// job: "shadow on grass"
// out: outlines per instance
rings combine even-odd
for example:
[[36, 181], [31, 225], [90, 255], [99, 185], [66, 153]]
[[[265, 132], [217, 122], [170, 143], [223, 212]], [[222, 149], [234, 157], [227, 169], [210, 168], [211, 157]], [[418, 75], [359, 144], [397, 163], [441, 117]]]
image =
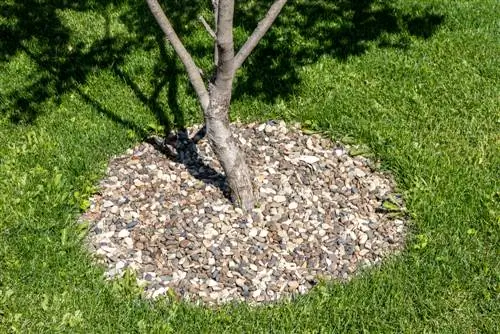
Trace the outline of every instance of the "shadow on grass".
[[7, 62], [19, 53], [25, 53], [37, 66], [37, 71], [32, 76], [36, 78], [4, 97], [5, 104], [0, 105], [2, 113], [7, 113], [11, 121], [15, 123], [32, 123], [39, 116], [45, 112], [42, 104], [46, 101], [52, 100], [56, 103], [61, 103], [60, 98], [65, 92], [74, 91], [80, 94], [84, 100], [102, 113], [116, 122], [140, 132], [132, 123], [123, 119], [111, 111], [104, 108], [90, 96], [83, 94], [78, 88], [78, 84], [85, 82], [90, 74], [116, 63], [123, 62], [124, 56], [129, 52], [132, 45], [131, 40], [122, 40], [110, 36], [108, 24], [104, 36], [84, 51], [83, 42], [75, 42], [71, 40], [71, 32], [62, 21], [59, 12], [65, 9], [79, 11], [91, 11], [91, 4], [86, 2], [68, 4], [68, 1], [40, 1], [28, 0], [20, 2], [7, 1], [0, 5], [0, 12], [4, 23], [0, 25], [0, 63]]
[[[70, 2], [63, 0], [48, 1], [38, 0], [15, 1], [11, 0], [0, 4], [0, 15], [2, 19], [0, 26], [0, 63], [4, 63], [20, 52], [27, 54], [37, 65], [36, 79], [4, 96], [0, 111], [6, 114], [13, 123], [31, 123], [44, 112], [42, 104], [49, 99], [57, 103], [60, 96], [69, 91], [77, 92], [98, 111], [118, 123], [145, 137], [145, 130], [101, 106], [92, 96], [85, 95], [78, 87], [84, 84], [91, 73], [104, 69], [112, 69], [134, 93], [138, 99], [152, 111], [167, 133], [173, 128], [185, 129], [184, 111], [177, 102], [179, 75], [184, 71], [173, 53], [167, 52], [164, 40], [144, 1], [107, 1], [101, 0]], [[315, 0], [297, 0], [288, 3], [274, 26], [249, 58], [239, 74], [235, 85], [234, 98], [239, 99], [248, 95], [271, 101], [289, 96], [300, 82], [297, 70], [302, 66], [313, 63], [323, 56], [335, 57], [342, 60], [363, 54], [370, 46], [402, 48], [409, 48], [412, 38], [430, 38], [444, 20], [444, 16], [427, 7], [417, 6], [404, 11], [396, 7], [391, 0], [339, 0], [335, 1]], [[164, 1], [164, 6], [176, 29], [197, 61], [210, 59], [213, 46], [207, 34], [205, 39], [192, 37], [193, 31], [203, 29], [197, 18], [201, 13], [210, 21], [208, 2], [171, 1]], [[154, 70], [154, 90], [148, 97], [134, 81], [134, 77], [122, 70], [127, 55], [138, 49], [150, 50], [154, 48], [160, 48], [160, 55]], [[72, 41], [72, 32], [61, 18], [61, 12], [65, 11], [90, 12], [104, 17], [106, 22], [103, 37], [84, 48], [83, 41]], [[269, 6], [255, 1], [239, 2], [235, 15], [236, 44], [241, 45], [263, 15]], [[110, 32], [110, 13], [120, 12], [120, 20], [132, 34], [113, 38]], [[167, 89], [167, 101], [173, 120], [173, 124], [158, 100], [162, 89]], [[208, 74], [213, 70], [213, 66], [203, 71]]]
[[[236, 98], [243, 95], [256, 94], [268, 101], [274, 101], [277, 97], [286, 98], [301, 83], [297, 71], [303, 66], [316, 62], [320, 57], [327, 56], [346, 61], [350, 57], [362, 55], [371, 47], [379, 47], [405, 49], [410, 48], [412, 38], [429, 38], [444, 20], [444, 16], [434, 12], [432, 8], [414, 7], [407, 14], [394, 6], [392, 1], [355, 0], [322, 1], [316, 0], [294, 1], [286, 6], [282, 14], [260, 45], [250, 57], [237, 84], [235, 92]], [[242, 24], [249, 32], [254, 26], [253, 14], [241, 16]]]

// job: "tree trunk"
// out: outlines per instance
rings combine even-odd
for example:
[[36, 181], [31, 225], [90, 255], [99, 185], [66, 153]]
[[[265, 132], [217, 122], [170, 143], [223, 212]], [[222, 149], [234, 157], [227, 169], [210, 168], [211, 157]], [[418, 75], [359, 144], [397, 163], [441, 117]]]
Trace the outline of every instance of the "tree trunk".
[[214, 79], [209, 84], [209, 92], [206, 88], [197, 66], [177, 35], [157, 0], [146, 0], [153, 15], [185, 66], [190, 80], [197, 94], [204, 112], [208, 139], [224, 170], [230, 189], [233, 202], [245, 210], [250, 210], [254, 207], [255, 201], [251, 174], [246, 164], [244, 155], [235, 139], [231, 135], [229, 124], [229, 108], [231, 99], [232, 83], [236, 72], [258, 43], [272, 24], [285, 4], [288, 0], [275, 0], [265, 16], [236, 55], [234, 51], [233, 30], [234, 0], [212, 0], [215, 14], [215, 33], [208, 27], [207, 29], [215, 39], [215, 50], [214, 57], [217, 67]]
[[229, 125], [229, 109], [231, 97], [231, 90], [221, 90], [213, 85], [210, 94], [210, 103], [205, 115], [205, 120], [207, 132], [207, 137], [212, 148], [220, 162], [223, 168], [230, 188], [231, 198], [235, 204], [247, 211], [254, 208], [255, 202], [253, 187], [252, 176], [246, 163], [244, 154], [235, 139], [232, 137]]
[[245, 210], [251, 210], [255, 203], [252, 180], [250, 173], [243, 154], [236, 141], [232, 136], [229, 126], [229, 109], [231, 100], [232, 86], [235, 71], [234, 60], [233, 22], [234, 0], [216, 0], [215, 2], [218, 6], [216, 23], [217, 22], [216, 30], [217, 66], [215, 78], [209, 84], [209, 104], [205, 112], [205, 121], [207, 129], [207, 137], [224, 170], [230, 189], [233, 202]]

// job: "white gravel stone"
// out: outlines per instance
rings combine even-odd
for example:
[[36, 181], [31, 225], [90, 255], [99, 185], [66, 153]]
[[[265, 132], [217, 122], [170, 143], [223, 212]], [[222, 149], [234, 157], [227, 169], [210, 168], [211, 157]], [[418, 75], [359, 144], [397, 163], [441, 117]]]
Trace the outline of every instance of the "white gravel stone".
[[127, 248], [129, 248], [133, 247], [133, 239], [129, 237], [125, 237], [124, 240], [124, 242]]
[[126, 262], [122, 261], [120, 261], [116, 263], [116, 269], [119, 270], [123, 269], [126, 265]]
[[212, 279], [208, 279], [210, 280], [207, 280], [206, 284], [210, 287], [214, 287], [220, 284], [216, 281]]
[[112, 254], [116, 252], [117, 250], [117, 248], [113, 247], [109, 247], [104, 245], [100, 247], [100, 249], [109, 254], [111, 253]]
[[167, 289], [163, 287], [161, 287], [157, 289], [152, 293], [152, 298], [154, 299], [159, 297], [160, 296], [165, 295], [167, 291]]
[[257, 236], [259, 233], [259, 229], [257, 228], [251, 228], [249, 232], [248, 231], [248, 236], [252, 238]]
[[368, 254], [370, 251], [369, 249], [364, 249], [360, 251], [359, 254], [361, 257], [362, 257]]
[[117, 237], [120, 238], [125, 238], [129, 236], [130, 234], [130, 233], [127, 229], [123, 229], [118, 233]]
[[252, 292], [252, 297], [255, 298], [256, 298], [262, 294], [262, 290], [258, 289]]
[[368, 239], [368, 237], [366, 233], [360, 233], [359, 238], [359, 244], [364, 245]]
[[313, 164], [318, 162], [321, 159], [315, 156], [308, 155], [304, 155], [299, 157], [299, 160], [305, 162], [309, 164]]
[[286, 196], [281, 195], [277, 195], [273, 197], [274, 201], [278, 203], [282, 203], [286, 201], [287, 200]]

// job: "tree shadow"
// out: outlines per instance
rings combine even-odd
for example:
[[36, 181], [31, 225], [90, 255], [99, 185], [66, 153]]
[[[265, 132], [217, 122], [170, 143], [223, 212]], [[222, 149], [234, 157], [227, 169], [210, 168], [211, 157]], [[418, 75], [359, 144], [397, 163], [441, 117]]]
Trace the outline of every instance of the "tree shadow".
[[[145, 1], [107, 1], [101, 0], [70, 2], [63, 0], [36, 0], [16, 1], [10, 0], [0, 4], [0, 15], [4, 23], [0, 23], [0, 63], [4, 63], [20, 52], [27, 54], [38, 66], [37, 78], [3, 97], [0, 112], [8, 114], [12, 123], [31, 123], [44, 112], [43, 103], [55, 97], [56, 101], [68, 91], [75, 91], [100, 112], [115, 121], [143, 135], [144, 131], [111, 111], [104, 108], [91, 96], [83, 96], [78, 87], [86, 82], [90, 74], [103, 69], [110, 69], [125, 82], [139, 100], [151, 110], [167, 131], [185, 128], [184, 112], [175, 101], [178, 92], [176, 81], [184, 71], [171, 51], [167, 52], [161, 31], [149, 12]], [[371, 47], [387, 47], [404, 49], [411, 46], [412, 38], [431, 38], [445, 18], [431, 7], [421, 5], [405, 10], [399, 9], [392, 0], [295, 0], [287, 4], [275, 24], [254, 51], [238, 74], [233, 95], [236, 100], [251, 96], [270, 101], [291, 96], [300, 84], [299, 69], [325, 56], [343, 60], [363, 54]], [[200, 14], [211, 23], [210, 2], [166, 0], [163, 5], [174, 26], [199, 65], [204, 64], [204, 72], [208, 74], [213, 71], [212, 53], [213, 43], [197, 19]], [[159, 48], [160, 56], [154, 70], [155, 78], [153, 93], [148, 97], [134, 82], [135, 78], [121, 70], [128, 54], [138, 49], [148, 50]], [[102, 37], [88, 47], [81, 41], [75, 41], [71, 29], [62, 21], [60, 13], [65, 10], [94, 13], [105, 17], [106, 23]], [[237, 2], [235, 17], [236, 45], [240, 47], [270, 5], [254, 1]], [[109, 13], [121, 5], [119, 19], [132, 34], [113, 38], [109, 30]], [[167, 101], [173, 120], [171, 124], [165, 110], [158, 101], [161, 91], [168, 86]]]
[[109, 67], [116, 63], [122, 63], [126, 54], [131, 51], [134, 46], [133, 41], [110, 36], [109, 27], [109, 19], [105, 16], [106, 22], [104, 36], [88, 47], [81, 41], [72, 41], [71, 31], [64, 23], [59, 14], [63, 10], [70, 10], [83, 12], [92, 10], [94, 5], [89, 1], [70, 3], [66, 1], [46, 1], [29, 0], [20, 2], [7, 1], [0, 5], [1, 18], [8, 23], [0, 24], [0, 64], [9, 62], [12, 58], [21, 53], [26, 54], [37, 67], [34, 79], [17, 89], [10, 92], [3, 97], [4, 102], [0, 107], [0, 112], [7, 114], [10, 120], [16, 124], [30, 124], [45, 112], [43, 103], [52, 99], [57, 103], [61, 103], [61, 97], [68, 92], [76, 92], [99, 112], [116, 122], [143, 135], [143, 131], [130, 121], [123, 119], [115, 113], [105, 108], [92, 97], [80, 90], [79, 85], [85, 83], [90, 74]]
[[[298, 0], [286, 5], [272, 28], [249, 58], [237, 80], [234, 95], [236, 99], [249, 95], [258, 96], [270, 102], [290, 96], [300, 84], [299, 69], [303, 66], [314, 63], [324, 56], [332, 57], [344, 61], [351, 57], [362, 55], [371, 47], [407, 49], [411, 46], [412, 37], [429, 39], [444, 21], [444, 15], [438, 13], [431, 7], [417, 6], [405, 12], [395, 6], [392, 1], [360, 0], [342, 0], [332, 1], [310, 0]], [[249, 32], [255, 25], [255, 17], [262, 17], [264, 9], [252, 11], [239, 11], [235, 14], [239, 24]]]

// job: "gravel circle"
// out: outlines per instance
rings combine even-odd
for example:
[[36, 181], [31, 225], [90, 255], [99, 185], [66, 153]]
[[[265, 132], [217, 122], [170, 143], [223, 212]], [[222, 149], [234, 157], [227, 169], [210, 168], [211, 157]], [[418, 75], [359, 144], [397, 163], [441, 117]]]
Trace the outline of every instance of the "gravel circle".
[[134, 271], [148, 298], [164, 295], [169, 289], [185, 300], [215, 305], [231, 301], [244, 301], [257, 304], [305, 293], [316, 285], [320, 279], [349, 280], [359, 269], [377, 264], [385, 257], [402, 249], [407, 227], [402, 200], [394, 191], [395, 185], [391, 176], [376, 170], [372, 161], [361, 156], [349, 156], [349, 147], [334, 143], [318, 135], [308, 135], [301, 131], [299, 124], [287, 125], [283, 122], [270, 121], [262, 124], [232, 124], [233, 133], [247, 156], [247, 161], [254, 175], [255, 190], [259, 197], [258, 208], [247, 214], [232, 205], [227, 197], [228, 189], [222, 170], [207, 141], [200, 136], [189, 137], [202, 129], [198, 125], [176, 136], [164, 140], [154, 137], [110, 161], [105, 178], [100, 183], [98, 192], [90, 199], [91, 205], [79, 220], [91, 223], [87, 242], [88, 248], [106, 268], [106, 278], [121, 277], [127, 269]]

